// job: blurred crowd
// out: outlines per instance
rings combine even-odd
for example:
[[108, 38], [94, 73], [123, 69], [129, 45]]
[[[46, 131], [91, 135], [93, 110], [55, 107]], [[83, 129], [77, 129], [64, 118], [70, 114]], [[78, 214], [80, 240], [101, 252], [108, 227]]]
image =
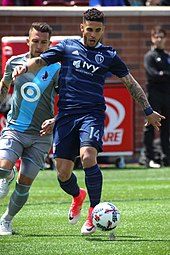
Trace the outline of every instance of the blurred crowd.
[[2, 6], [169, 6], [170, 4], [170, 0], [1, 0], [0, 2]]

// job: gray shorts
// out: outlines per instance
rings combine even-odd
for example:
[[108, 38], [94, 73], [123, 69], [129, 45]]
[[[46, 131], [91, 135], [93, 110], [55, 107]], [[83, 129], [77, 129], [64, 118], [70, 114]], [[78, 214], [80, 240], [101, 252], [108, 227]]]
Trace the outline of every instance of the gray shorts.
[[16, 160], [20, 158], [23, 159], [27, 159], [37, 166], [41, 169], [44, 165], [44, 161], [47, 155], [48, 154], [52, 144], [52, 135], [43, 136], [27, 134], [12, 130], [5, 130], [0, 138], [0, 158], [3, 159], [7, 159], [11, 161], [15, 164]]

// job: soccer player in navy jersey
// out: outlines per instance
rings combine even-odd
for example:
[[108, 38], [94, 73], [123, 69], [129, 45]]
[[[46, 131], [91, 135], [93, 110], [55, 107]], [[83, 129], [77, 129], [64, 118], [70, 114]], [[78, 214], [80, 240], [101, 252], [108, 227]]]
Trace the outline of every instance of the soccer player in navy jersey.
[[52, 64], [61, 61], [61, 71], [59, 79], [59, 91], [58, 114], [55, 124], [53, 134], [53, 149], [60, 186], [65, 192], [73, 197], [72, 204], [69, 211], [68, 217], [71, 224], [76, 224], [79, 219], [81, 210], [82, 204], [86, 196], [86, 191], [79, 188], [75, 174], [72, 172], [74, 164], [74, 159], [79, 154], [85, 174], [85, 180], [90, 202], [87, 219], [81, 229], [81, 233], [85, 235], [92, 234], [96, 229], [92, 222], [91, 214], [94, 207], [100, 202], [102, 189], [102, 174], [97, 163], [97, 156], [98, 152], [102, 151], [102, 138], [104, 130], [105, 109], [106, 109], [103, 93], [106, 74], [110, 72], [120, 78], [136, 101], [140, 104], [146, 115], [147, 121], [146, 125], [152, 124], [156, 130], [159, 130], [163, 116], [153, 111], [142, 88], [129, 72], [129, 70], [112, 47], [104, 46], [101, 42], [104, 31], [104, 16], [102, 12], [94, 8], [86, 11], [83, 16], [83, 21], [80, 27], [82, 34], [82, 39], [78, 40], [72, 39], [68, 39], [64, 40], [44, 53], [40, 55], [40, 57], [29, 60], [26, 64], [15, 69], [13, 75], [14, 79], [18, 76], [26, 72], [32, 72], [44, 66]]
[[[50, 149], [52, 142], [52, 132], [54, 121], [54, 99], [56, 94], [56, 90], [58, 86], [58, 75], [60, 68], [60, 64], [56, 63], [48, 67], [43, 67], [41, 70], [25, 74], [17, 78], [14, 82], [14, 88], [11, 109], [8, 114], [6, 126], [3, 130], [0, 140], [0, 200], [8, 194], [11, 181], [14, 179], [14, 173], [13, 168], [17, 159], [21, 157], [21, 164], [16, 182], [15, 189], [12, 194], [6, 211], [1, 218], [0, 223], [0, 235], [12, 235], [12, 220], [25, 204], [28, 198], [30, 188], [40, 169], [42, 169], [44, 165], [44, 161]], [[29, 47], [29, 52], [16, 56], [11, 57], [7, 62], [3, 78], [0, 82], [0, 105], [8, 93], [8, 91], [12, 82], [12, 75], [13, 71], [16, 66], [25, 64], [27, 60], [33, 57], [38, 57], [42, 53], [49, 48], [52, 29], [47, 23], [33, 23], [30, 28], [27, 43]]]

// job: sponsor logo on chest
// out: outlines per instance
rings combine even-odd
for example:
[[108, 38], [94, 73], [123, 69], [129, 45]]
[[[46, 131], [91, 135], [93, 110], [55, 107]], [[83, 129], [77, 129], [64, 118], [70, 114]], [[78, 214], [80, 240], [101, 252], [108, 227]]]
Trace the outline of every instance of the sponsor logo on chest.
[[95, 73], [99, 68], [99, 67], [89, 63], [85, 61], [79, 60], [75, 61], [73, 61], [73, 66], [78, 69], [80, 68], [90, 71], [91, 73]]

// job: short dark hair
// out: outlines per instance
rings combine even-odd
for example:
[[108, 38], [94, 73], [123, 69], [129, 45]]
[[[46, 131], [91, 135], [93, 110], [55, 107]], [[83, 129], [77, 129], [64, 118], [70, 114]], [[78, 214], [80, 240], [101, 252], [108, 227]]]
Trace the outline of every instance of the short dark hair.
[[151, 36], [154, 36], [156, 34], [163, 33], [166, 38], [166, 36], [167, 34], [165, 30], [162, 26], [155, 26], [151, 31]]
[[83, 22], [88, 21], [93, 21], [100, 22], [104, 23], [104, 16], [103, 12], [100, 11], [95, 8], [91, 8], [93, 9], [88, 9], [85, 13], [84, 11], [83, 18]]
[[52, 32], [52, 28], [47, 23], [42, 23], [36, 22], [32, 23], [32, 24], [29, 30], [29, 35], [33, 30], [34, 28], [35, 30], [43, 33], [48, 33], [49, 35], [49, 39], [51, 36]]

